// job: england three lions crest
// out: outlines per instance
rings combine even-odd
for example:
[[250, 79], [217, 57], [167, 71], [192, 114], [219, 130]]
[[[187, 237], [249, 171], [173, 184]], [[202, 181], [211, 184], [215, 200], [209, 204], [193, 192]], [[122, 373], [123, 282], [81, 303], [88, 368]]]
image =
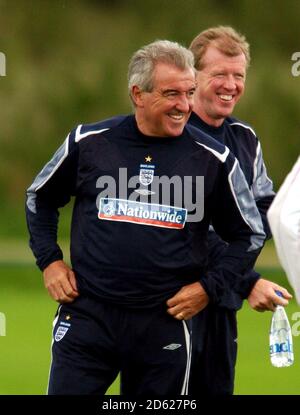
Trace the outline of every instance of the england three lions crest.
[[57, 342], [61, 341], [64, 337], [68, 331], [71, 325], [70, 323], [60, 322], [59, 326], [58, 327], [54, 336], [54, 340]]
[[140, 167], [139, 180], [142, 185], [146, 186], [150, 185], [153, 181], [154, 177], [154, 172], [155, 166], [153, 165], [149, 165], [141, 164]]
[[62, 340], [62, 339], [65, 335], [69, 329], [67, 327], [59, 326], [57, 329], [57, 330], [55, 334], [55, 341], [58, 342]]

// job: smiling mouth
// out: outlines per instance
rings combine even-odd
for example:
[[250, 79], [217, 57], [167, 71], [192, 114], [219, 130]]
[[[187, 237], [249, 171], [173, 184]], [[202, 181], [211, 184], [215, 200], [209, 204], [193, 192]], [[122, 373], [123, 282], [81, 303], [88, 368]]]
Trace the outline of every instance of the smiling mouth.
[[221, 100], [223, 101], [230, 102], [233, 98], [235, 96], [231, 95], [224, 94], [220, 94], [218, 95]]
[[179, 121], [183, 120], [185, 115], [182, 113], [177, 114], [179, 113], [175, 114], [168, 114], [168, 116], [174, 120]]

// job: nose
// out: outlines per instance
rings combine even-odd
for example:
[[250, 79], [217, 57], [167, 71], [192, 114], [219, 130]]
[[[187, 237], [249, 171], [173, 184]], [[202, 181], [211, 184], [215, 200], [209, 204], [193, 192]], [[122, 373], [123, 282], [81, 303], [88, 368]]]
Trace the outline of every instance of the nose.
[[176, 109], [181, 112], [186, 113], [192, 112], [191, 111], [193, 107], [194, 99], [193, 101], [193, 96], [188, 96], [186, 93], [182, 94], [178, 97], [178, 100], [176, 104]]
[[230, 75], [228, 75], [224, 80], [223, 87], [228, 90], [232, 90], [231, 91], [236, 89], [236, 84], [234, 76]]

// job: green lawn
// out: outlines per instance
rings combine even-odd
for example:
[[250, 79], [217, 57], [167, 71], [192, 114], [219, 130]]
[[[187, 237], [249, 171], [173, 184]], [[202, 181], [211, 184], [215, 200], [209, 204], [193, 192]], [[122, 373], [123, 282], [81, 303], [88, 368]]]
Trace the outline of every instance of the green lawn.
[[[0, 394], [44, 394], [46, 389], [50, 359], [50, 350], [52, 322], [57, 305], [52, 301], [43, 287], [41, 275], [34, 265], [24, 262], [12, 265], [0, 261], [1, 294], [0, 299], [0, 312], [5, 314], [6, 320], [6, 336], [0, 336]], [[299, 337], [294, 337], [295, 364], [288, 368], [274, 368], [270, 365], [268, 350], [268, 335], [271, 317], [271, 313], [257, 313], [250, 309], [247, 302], [239, 314], [239, 348], [237, 368], [235, 394], [300, 394], [300, 346]], [[272, 270], [264, 269], [264, 275], [270, 279], [274, 278], [284, 285], [284, 278], [282, 272], [277, 269]], [[292, 313], [300, 310], [293, 300], [287, 310], [291, 322]], [[110, 388], [109, 393], [118, 394], [118, 381]]]

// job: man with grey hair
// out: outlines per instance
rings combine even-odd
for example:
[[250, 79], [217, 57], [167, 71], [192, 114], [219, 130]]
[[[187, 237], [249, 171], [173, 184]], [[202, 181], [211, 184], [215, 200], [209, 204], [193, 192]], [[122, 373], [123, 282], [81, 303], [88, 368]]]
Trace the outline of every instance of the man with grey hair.
[[[226, 287], [234, 285], [236, 276], [253, 264], [263, 244], [265, 237], [257, 210], [235, 159], [227, 149], [196, 129], [185, 126], [193, 109], [193, 96], [196, 87], [193, 54], [175, 42], [156, 41], [137, 51], [130, 61], [128, 74], [130, 95], [135, 107], [134, 115], [119, 116], [93, 124], [80, 125], [71, 131], [65, 142], [28, 188], [26, 208], [31, 247], [37, 259], [37, 264], [43, 272], [45, 286], [53, 299], [60, 303], [54, 323], [51, 367], [48, 394], [104, 394], [120, 370], [122, 378], [122, 395], [172, 395], [187, 394], [191, 359], [191, 317], [206, 306], [191, 291], [189, 296], [190, 310], [184, 315], [174, 307], [168, 309], [166, 301], [185, 285], [203, 280], [216, 300]], [[66, 204], [75, 195], [71, 239], [71, 268], [64, 262], [62, 252], [57, 242], [58, 209]], [[222, 267], [212, 267], [206, 273], [207, 252], [206, 241], [210, 222], [229, 244], [223, 255]], [[169, 178], [169, 188], [160, 186], [162, 178]]]

